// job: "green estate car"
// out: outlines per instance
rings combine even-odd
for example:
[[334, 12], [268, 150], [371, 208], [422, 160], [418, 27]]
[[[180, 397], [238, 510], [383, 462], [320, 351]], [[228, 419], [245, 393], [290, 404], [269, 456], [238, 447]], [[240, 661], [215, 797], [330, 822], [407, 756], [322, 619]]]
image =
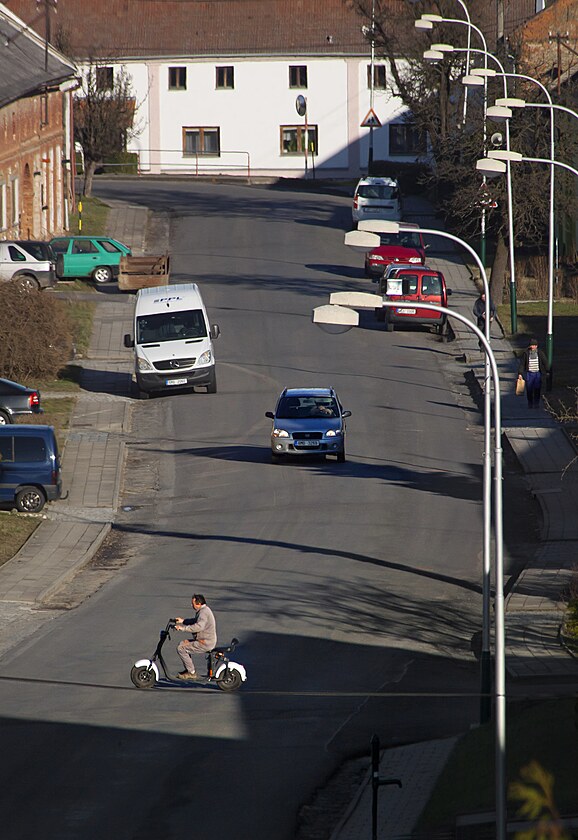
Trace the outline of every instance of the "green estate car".
[[50, 244], [56, 256], [56, 274], [59, 279], [74, 278], [90, 278], [95, 282], [99, 284], [107, 283], [118, 277], [120, 260], [123, 255], [131, 255], [131, 249], [123, 244], [109, 237], [97, 236], [72, 236], [68, 237], [57, 237], [50, 240]]

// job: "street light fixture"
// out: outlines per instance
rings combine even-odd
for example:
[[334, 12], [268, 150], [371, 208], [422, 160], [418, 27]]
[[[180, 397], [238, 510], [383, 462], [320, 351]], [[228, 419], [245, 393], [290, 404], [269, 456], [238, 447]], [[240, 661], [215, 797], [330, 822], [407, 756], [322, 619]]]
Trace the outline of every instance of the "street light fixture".
[[[491, 619], [491, 588], [490, 584], [491, 568], [491, 440], [490, 436], [491, 418], [490, 367], [488, 357], [484, 356], [484, 443], [483, 466], [483, 512], [484, 518], [482, 564], [482, 648], [480, 660], [480, 670], [481, 696], [480, 719], [483, 724], [490, 719], [491, 712], [489, 700], [491, 681], [490, 627]], [[491, 317], [489, 284], [485, 268], [477, 252], [466, 242], [452, 234], [435, 229], [419, 228], [421, 233], [438, 236], [449, 240], [467, 250], [478, 266], [483, 284], [485, 296], [485, 334], [489, 343]], [[369, 220], [358, 223], [358, 231], [353, 231], [345, 235], [345, 245], [354, 242], [363, 243], [362, 236], [373, 236], [379, 241], [378, 233], [391, 233], [395, 234], [404, 229], [403, 223], [381, 220]], [[406, 230], [416, 230], [406, 226]]]
[[[505, 623], [504, 600], [503, 533], [501, 420], [501, 397], [498, 367], [488, 338], [479, 328], [463, 315], [445, 307], [424, 303], [415, 303], [416, 309], [433, 309], [459, 321], [475, 333], [483, 347], [492, 372], [494, 397], [494, 471], [495, 485], [494, 508], [495, 532], [495, 614], [496, 618], [495, 637], [495, 683], [494, 692], [496, 708], [495, 721], [495, 756], [496, 840], [506, 840], [507, 821], [506, 798], [506, 716], [505, 673]], [[340, 300], [344, 305], [331, 304], [313, 309], [312, 321], [324, 327], [334, 315], [338, 321], [342, 316], [337, 310], [347, 308], [348, 303], [357, 307], [374, 309], [377, 297], [382, 307], [395, 308], [399, 303], [382, 300], [378, 295], [342, 292], [333, 294], [330, 298]], [[489, 421], [485, 417], [485, 427]]]

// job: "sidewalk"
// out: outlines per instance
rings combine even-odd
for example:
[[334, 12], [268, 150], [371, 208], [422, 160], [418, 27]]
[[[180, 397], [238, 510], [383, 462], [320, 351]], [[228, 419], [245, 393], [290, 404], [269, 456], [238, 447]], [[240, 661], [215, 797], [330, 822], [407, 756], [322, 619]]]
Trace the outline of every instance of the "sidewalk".
[[[511, 446], [525, 474], [529, 490], [539, 501], [543, 518], [540, 548], [517, 579], [506, 600], [506, 668], [510, 678], [551, 678], [553, 683], [578, 678], [578, 662], [559, 643], [559, 631], [563, 614], [560, 599], [575, 567], [578, 548], [578, 463], [573, 463], [577, 452], [565, 433], [543, 409], [528, 411], [525, 397], [516, 397], [514, 393], [517, 365], [512, 349], [497, 325], [492, 324], [492, 345], [500, 376], [503, 440], [502, 446]], [[404, 787], [386, 786], [380, 789], [378, 797], [378, 837], [382, 840], [410, 840], [420, 815], [457, 740], [449, 738], [383, 750], [380, 765], [380, 778], [400, 778]], [[450, 307], [471, 320], [473, 303], [478, 294], [468, 270], [460, 261], [450, 242], [431, 237], [431, 248], [449, 258], [428, 259], [428, 265], [443, 272], [452, 292]], [[331, 840], [358, 840], [371, 837], [372, 793], [370, 771], [358, 790], [342, 820], [331, 835]], [[465, 371], [471, 369], [483, 393], [484, 361], [475, 335], [462, 324], [454, 321], [455, 342], [450, 345], [456, 356], [462, 355]], [[437, 222], [420, 207], [415, 210], [415, 218], [425, 227], [438, 227]]]
[[[66, 498], [47, 506], [44, 511], [46, 518], [14, 558], [0, 568], [0, 652], [5, 647], [8, 637], [18, 636], [20, 619], [26, 620], [32, 610], [42, 610], [43, 604], [62, 584], [69, 580], [94, 557], [110, 530], [118, 505], [124, 460], [125, 438], [130, 430], [131, 414], [131, 382], [133, 363], [132, 352], [123, 347], [123, 334], [132, 331], [133, 296], [120, 294], [112, 289], [91, 294], [91, 300], [97, 304], [87, 358], [77, 361], [82, 365], [81, 390], [72, 415], [67, 442], [62, 456], [63, 482]], [[157, 248], [166, 249], [166, 241], [147, 243], [149, 212], [146, 208], [119, 203], [109, 213], [108, 234], [130, 245], [135, 255]], [[162, 224], [155, 226], [154, 239], [159, 240], [163, 233]]]

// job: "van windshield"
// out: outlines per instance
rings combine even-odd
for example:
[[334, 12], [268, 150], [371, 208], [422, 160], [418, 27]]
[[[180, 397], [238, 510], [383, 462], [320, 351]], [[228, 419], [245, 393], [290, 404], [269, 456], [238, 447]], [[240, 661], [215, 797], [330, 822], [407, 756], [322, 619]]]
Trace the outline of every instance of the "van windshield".
[[199, 339], [207, 336], [206, 324], [202, 310], [187, 310], [183, 311], [162, 312], [138, 317], [136, 325], [136, 344], [147, 344], [186, 339]]

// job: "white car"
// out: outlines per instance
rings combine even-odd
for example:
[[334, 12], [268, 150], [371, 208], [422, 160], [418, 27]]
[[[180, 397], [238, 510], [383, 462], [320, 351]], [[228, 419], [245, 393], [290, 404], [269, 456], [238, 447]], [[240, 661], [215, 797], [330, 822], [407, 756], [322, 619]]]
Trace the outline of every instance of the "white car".
[[400, 221], [402, 216], [401, 196], [398, 181], [387, 177], [365, 177], [359, 181], [355, 190], [353, 201], [352, 216], [354, 223], [370, 219], [380, 219], [392, 221]]

